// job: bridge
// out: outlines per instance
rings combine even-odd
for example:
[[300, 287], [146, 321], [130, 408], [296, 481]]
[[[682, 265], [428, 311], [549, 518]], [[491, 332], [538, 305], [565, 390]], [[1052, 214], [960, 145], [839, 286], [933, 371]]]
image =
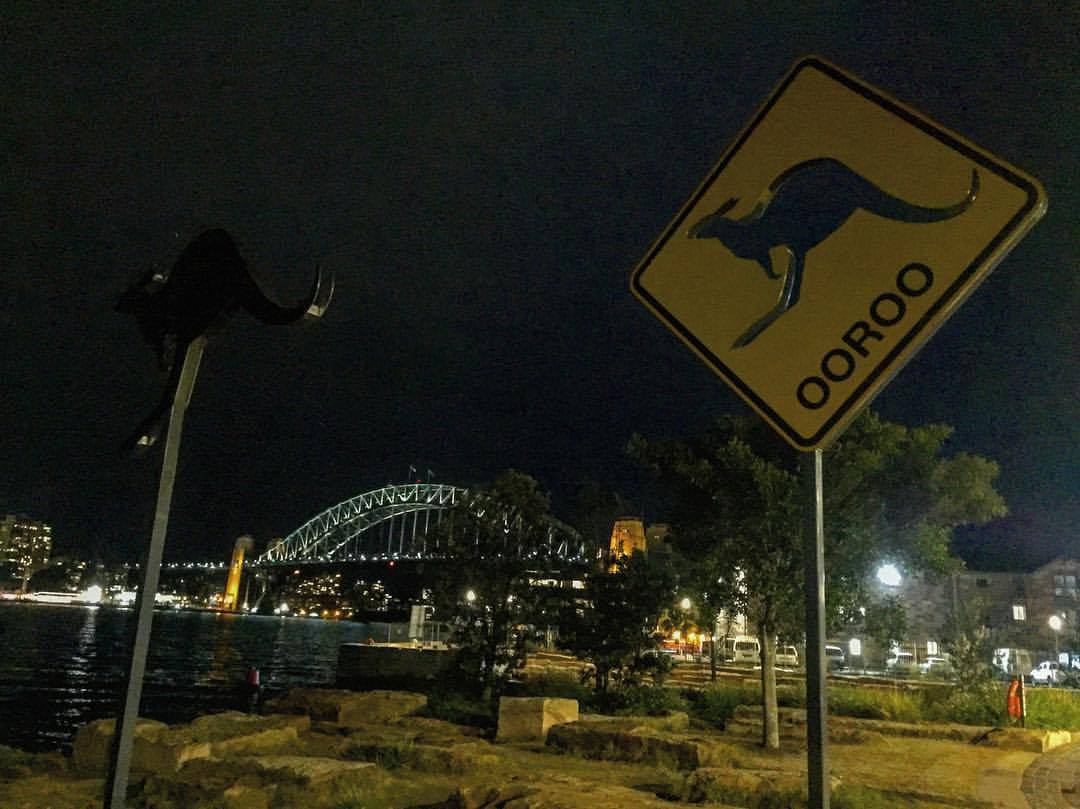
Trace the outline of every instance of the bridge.
[[[356, 496], [328, 508], [313, 517], [284, 538], [271, 543], [270, 547], [252, 562], [258, 567], [304, 564], [328, 564], [389, 559], [432, 559], [444, 556], [436, 541], [427, 536], [467, 493], [466, 489], [446, 484], [426, 483], [410, 483], [385, 486]], [[556, 556], [568, 561], [585, 561], [586, 550], [582, 539], [573, 528], [552, 518], [548, 525], [548, 544]]]

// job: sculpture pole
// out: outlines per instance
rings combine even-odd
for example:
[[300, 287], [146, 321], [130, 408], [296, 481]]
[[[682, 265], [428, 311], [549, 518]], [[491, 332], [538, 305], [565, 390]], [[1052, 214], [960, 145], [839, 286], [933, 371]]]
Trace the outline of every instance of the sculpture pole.
[[144, 672], [151, 634], [153, 614], [178, 458], [184, 415], [190, 400], [206, 341], [205, 336], [198, 336], [188, 345], [169, 417], [150, 544], [144, 564], [135, 604], [136, 624], [130, 662], [125, 680], [125, 697], [123, 709], [114, 731], [105, 796], [105, 809], [125, 809], [135, 729], [141, 698]]

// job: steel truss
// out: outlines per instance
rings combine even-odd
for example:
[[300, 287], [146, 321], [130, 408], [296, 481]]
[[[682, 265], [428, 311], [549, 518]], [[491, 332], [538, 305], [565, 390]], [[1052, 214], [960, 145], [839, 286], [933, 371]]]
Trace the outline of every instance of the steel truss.
[[[439, 558], [442, 550], [428, 543], [428, 532], [440, 523], [446, 513], [466, 495], [466, 489], [444, 484], [414, 483], [388, 486], [358, 495], [321, 512], [284, 538], [274, 543], [254, 561], [255, 565], [314, 563], [327, 564], [390, 558]], [[548, 527], [548, 545], [563, 560], [582, 560], [586, 555], [580, 535], [568, 526], [552, 518]]]
[[444, 484], [415, 483], [388, 486], [358, 495], [329, 508], [309, 520], [282, 540], [275, 543], [257, 559], [257, 564], [273, 564], [306, 562], [327, 563], [398, 557], [420, 557], [428, 555], [427, 532], [441, 521], [442, 515], [466, 493], [464, 489]]

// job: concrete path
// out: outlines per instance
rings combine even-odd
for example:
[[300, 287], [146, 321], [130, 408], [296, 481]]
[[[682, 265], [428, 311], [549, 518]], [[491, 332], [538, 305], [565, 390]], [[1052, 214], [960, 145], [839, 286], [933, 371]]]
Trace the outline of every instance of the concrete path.
[[1072, 743], [1039, 756], [1030, 764], [1024, 772], [1021, 783], [1021, 788], [1031, 809], [1070, 809], [1080, 806], [1080, 743]]

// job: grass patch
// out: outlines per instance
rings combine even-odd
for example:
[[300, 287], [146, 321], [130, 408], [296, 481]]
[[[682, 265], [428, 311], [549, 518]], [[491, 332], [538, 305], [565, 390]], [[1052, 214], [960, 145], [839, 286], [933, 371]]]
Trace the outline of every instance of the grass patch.
[[833, 715], [911, 723], [917, 723], [926, 720], [925, 704], [921, 692], [846, 686], [833, 686], [828, 691], [828, 703], [829, 713]]
[[[1080, 691], [1053, 689], [1039, 689], [1028, 687], [1026, 691], [1026, 704], [1027, 710], [1026, 727], [1033, 728], [1055, 730], [1080, 730]], [[1001, 691], [1004, 695], [1004, 686]]]
[[34, 755], [15, 748], [0, 745], [0, 780], [12, 780], [29, 774]]
[[908, 799], [857, 784], [843, 784], [830, 796], [830, 804], [833, 809], [901, 809], [901, 807], [913, 807], [917, 805]]

